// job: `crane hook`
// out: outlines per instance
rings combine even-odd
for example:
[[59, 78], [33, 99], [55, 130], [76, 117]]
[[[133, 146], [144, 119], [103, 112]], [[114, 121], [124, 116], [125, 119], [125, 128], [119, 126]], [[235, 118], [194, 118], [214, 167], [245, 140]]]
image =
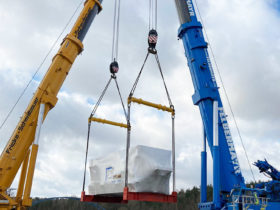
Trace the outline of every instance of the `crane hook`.
[[148, 37], [148, 44], [149, 46], [148, 51], [153, 54], [156, 54], [157, 52], [157, 50], [155, 48], [157, 43], [158, 35], [157, 31], [155, 29], [151, 29], [149, 32]]
[[119, 65], [117, 61], [113, 61], [110, 65], [109, 70], [110, 68], [110, 73], [114, 74], [118, 72], [119, 68]]

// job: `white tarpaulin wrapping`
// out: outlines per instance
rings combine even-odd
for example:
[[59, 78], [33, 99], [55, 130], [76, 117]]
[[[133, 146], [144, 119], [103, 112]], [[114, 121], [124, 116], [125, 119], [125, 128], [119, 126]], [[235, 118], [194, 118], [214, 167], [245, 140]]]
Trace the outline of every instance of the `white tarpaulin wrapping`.
[[[130, 148], [128, 170], [128, 183], [129, 191], [134, 192], [148, 192], [169, 194], [169, 181], [172, 170], [171, 159], [171, 151], [139, 145], [135, 147]], [[89, 194], [93, 195], [102, 194], [112, 194], [122, 193], [123, 191], [125, 180], [125, 150], [112, 153], [103, 158], [92, 160], [91, 159], [89, 164], [90, 172], [90, 177]]]

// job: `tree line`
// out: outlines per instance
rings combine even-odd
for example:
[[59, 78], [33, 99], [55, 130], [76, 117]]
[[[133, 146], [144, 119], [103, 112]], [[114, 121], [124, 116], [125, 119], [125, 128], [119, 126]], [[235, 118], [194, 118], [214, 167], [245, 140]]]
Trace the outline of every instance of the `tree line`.
[[[196, 187], [191, 188], [193, 189], [181, 190], [178, 193], [178, 201], [176, 204], [168, 203], [139, 202], [137, 201], [129, 201], [128, 204], [120, 204], [98, 203], [90, 203], [80, 202], [78, 198], [57, 199], [51, 200], [40, 198], [33, 198], [33, 206], [28, 209], [31, 210], [54, 210], [52, 209], [59, 210], [198, 210], [198, 204], [200, 201], [200, 188]], [[207, 198], [210, 202], [212, 199], [212, 187], [211, 185], [207, 187]]]

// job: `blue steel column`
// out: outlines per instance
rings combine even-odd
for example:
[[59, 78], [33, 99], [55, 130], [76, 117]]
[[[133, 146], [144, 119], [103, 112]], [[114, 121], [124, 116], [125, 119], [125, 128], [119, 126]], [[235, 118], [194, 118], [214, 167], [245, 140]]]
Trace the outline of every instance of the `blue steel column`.
[[216, 208], [220, 208], [221, 207], [220, 196], [220, 159], [219, 144], [218, 125], [218, 103], [217, 101], [213, 101], [213, 202]]
[[203, 148], [201, 154], [201, 181], [200, 198], [200, 202], [202, 203], [207, 202], [207, 160], [206, 143], [206, 135], [203, 123], [202, 122], [203, 130]]

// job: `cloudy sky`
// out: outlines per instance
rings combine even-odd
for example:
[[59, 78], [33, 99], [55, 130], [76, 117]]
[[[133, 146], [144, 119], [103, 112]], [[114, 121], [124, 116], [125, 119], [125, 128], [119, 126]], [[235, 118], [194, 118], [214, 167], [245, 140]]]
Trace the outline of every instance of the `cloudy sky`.
[[[279, 162], [280, 134], [280, 99], [279, 87], [280, 45], [280, 6], [278, 0], [235, 0], [231, 1], [221, 0], [197, 0], [201, 15], [234, 111], [244, 142], [251, 163], [265, 157], [276, 167], [280, 168]], [[62, 196], [77, 195], [81, 192], [87, 128], [87, 119], [93, 107], [93, 103], [97, 100], [109, 77], [108, 67], [111, 57], [113, 5], [112, 1], [104, 0], [103, 5], [104, 9], [96, 18], [84, 41], [85, 50], [77, 59], [58, 96], [59, 100], [56, 106], [49, 114], [42, 129], [39, 151], [31, 196]], [[26, 1], [16, 0], [14, 1], [0, 1], [0, 94], [1, 98], [0, 109], [0, 124], [2, 122], [67, 22], [81, 1], [77, 0], [41, 1], [32, 0]], [[201, 121], [198, 108], [192, 104], [191, 96], [194, 92], [181, 41], [177, 39], [177, 31], [179, 23], [173, 1], [159, 1], [158, 22], [159, 41], [158, 46], [159, 55], [172, 99], [176, 109], [176, 143], [177, 189], [199, 186], [201, 139]], [[121, 11], [119, 58], [120, 70], [118, 78], [123, 97], [127, 97], [144, 59], [147, 47], [146, 41], [148, 30], [148, 1], [138, 0], [134, 1], [122, 0]], [[142, 144], [167, 149], [171, 149], [171, 122], [168, 114], [135, 105], [132, 110], [132, 145]], [[92, 131], [89, 156], [94, 159], [125, 147], [126, 130], [109, 126], [95, 125]], [[158, 103], [168, 104], [154, 60], [150, 59], [147, 64], [135, 95]], [[31, 84], [26, 93], [0, 132], [0, 149], [2, 150], [31, 98], [57, 50], [57, 45]], [[111, 85], [96, 115], [119, 121], [124, 121], [120, 104], [115, 87]], [[228, 115], [242, 171], [246, 181], [251, 181], [252, 177], [245, 155], [232, 120], [232, 116]], [[265, 179], [253, 166], [256, 179]], [[209, 183], [211, 183], [211, 160], [209, 155]], [[226, 113], [230, 113], [222, 91]], [[62, 37], [71, 29], [70, 25]], [[16, 187], [17, 179], [12, 186]]]

